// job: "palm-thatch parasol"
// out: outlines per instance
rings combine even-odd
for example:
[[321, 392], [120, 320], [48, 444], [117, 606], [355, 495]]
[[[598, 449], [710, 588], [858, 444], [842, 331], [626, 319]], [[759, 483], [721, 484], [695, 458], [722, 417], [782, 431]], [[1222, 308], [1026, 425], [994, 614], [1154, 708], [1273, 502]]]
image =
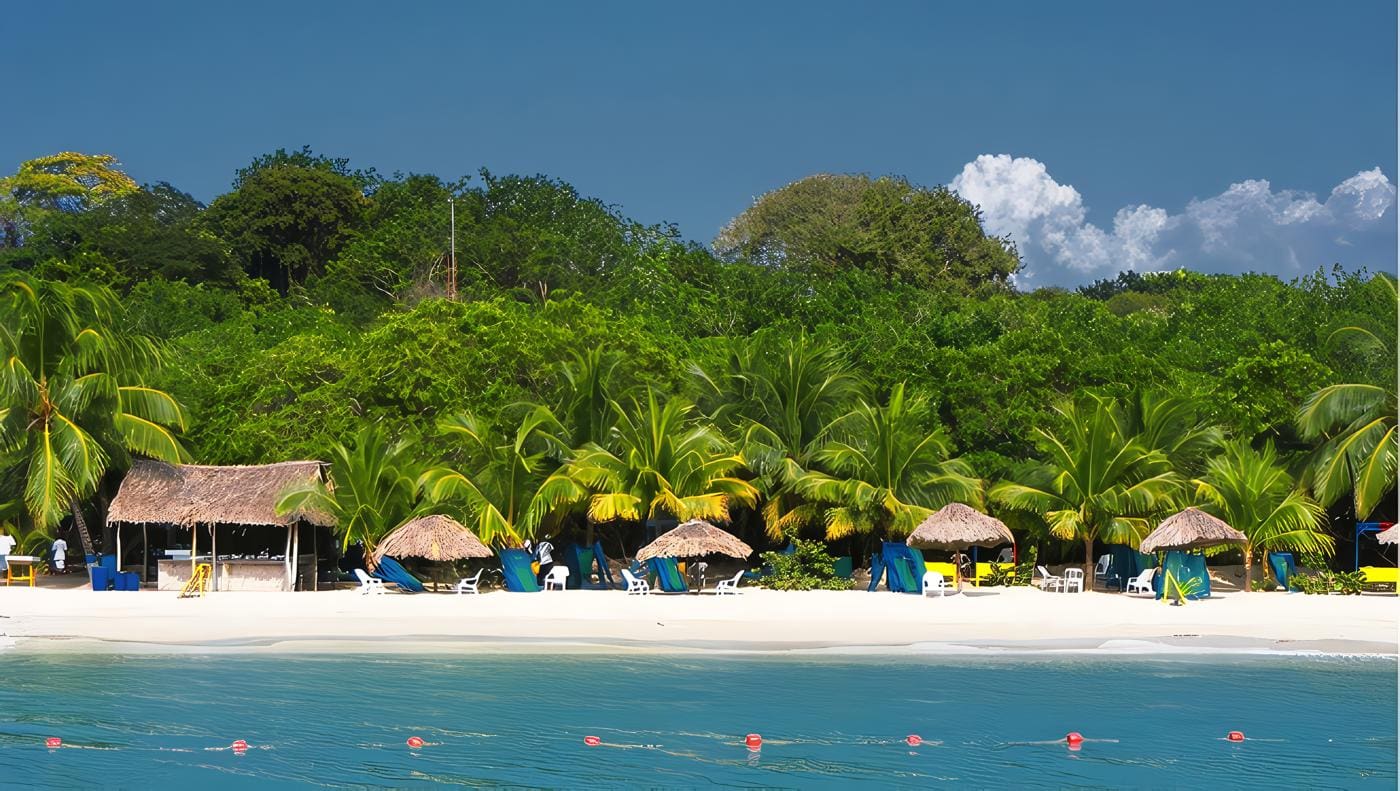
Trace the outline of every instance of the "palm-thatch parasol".
[[495, 554], [470, 530], [450, 517], [435, 514], [415, 518], [392, 531], [377, 545], [374, 554], [376, 561], [386, 556], [398, 558], [407, 557], [421, 558], [433, 561], [450, 561], [474, 558], [490, 558]]
[[[922, 521], [905, 542], [908, 546], [924, 549], [935, 549], [956, 551], [975, 546], [994, 546], [1014, 542], [1014, 536], [1003, 522], [961, 503], [948, 504]], [[959, 563], [955, 557], [955, 584], [960, 589], [961, 583]]]
[[691, 520], [671, 529], [637, 552], [636, 559], [642, 561], [658, 557], [695, 558], [718, 554], [744, 559], [753, 553], [753, 549], [730, 533], [702, 520]]
[[1141, 542], [1140, 550], [1145, 553], [1169, 550], [1188, 550], [1228, 544], [1243, 544], [1247, 542], [1247, 537], [1221, 520], [1194, 507], [1190, 507], [1166, 519]]
[[1393, 544], [1400, 543], [1400, 525], [1393, 525], [1376, 535], [1379, 543], [1384, 544]]

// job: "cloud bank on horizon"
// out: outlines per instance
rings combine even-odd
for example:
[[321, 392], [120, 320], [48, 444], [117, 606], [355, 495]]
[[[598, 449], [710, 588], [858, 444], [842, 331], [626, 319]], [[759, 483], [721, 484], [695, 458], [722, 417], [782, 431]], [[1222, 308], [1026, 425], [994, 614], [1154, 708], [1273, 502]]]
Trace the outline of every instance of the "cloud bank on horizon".
[[1338, 184], [1324, 201], [1305, 191], [1275, 189], [1267, 180], [1247, 180], [1232, 185], [1218, 196], [1193, 200], [1179, 213], [1144, 204], [1118, 209], [1108, 230], [1089, 222], [1082, 196], [1072, 185], [1057, 183], [1041, 162], [1033, 158], [983, 154], [965, 165], [949, 186], [981, 209], [988, 233], [1014, 238], [1026, 268], [1015, 277], [1021, 288], [1080, 285], [1130, 269], [1140, 273], [1182, 268], [1221, 273], [1264, 272], [1288, 279], [1340, 262], [1350, 270], [1395, 271], [1397, 249], [1395, 210], [1397, 190], [1379, 167], [1362, 171]]

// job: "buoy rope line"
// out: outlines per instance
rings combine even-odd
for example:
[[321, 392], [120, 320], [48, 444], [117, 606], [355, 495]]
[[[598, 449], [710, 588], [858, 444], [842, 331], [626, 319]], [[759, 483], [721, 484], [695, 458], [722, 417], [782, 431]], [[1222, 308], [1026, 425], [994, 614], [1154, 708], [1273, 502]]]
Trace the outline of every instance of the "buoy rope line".
[[[1060, 739], [1003, 743], [1007, 747], [1030, 746], [1064, 746], [1073, 751], [1079, 751], [1085, 744], [1104, 743], [1118, 744], [1121, 740], [1109, 738], [1088, 738], [1073, 730]], [[792, 739], [766, 742], [759, 733], [749, 733], [737, 742], [724, 742], [729, 746], [743, 747], [751, 753], [760, 753], [765, 744], [778, 746], [808, 743], [828, 745], [840, 742]], [[865, 739], [853, 740], [848, 743], [874, 746], [903, 744], [910, 748], [944, 746], [944, 741], [926, 739], [918, 734], [911, 734], [899, 739]], [[245, 739], [236, 739], [226, 746], [211, 746], [200, 748], [152, 748], [158, 750], [177, 752], [227, 751], [242, 757], [252, 749], [267, 750], [274, 748], [270, 745], [250, 745]], [[619, 749], [663, 749], [662, 744], [609, 742], [596, 735], [583, 736], [583, 745], [590, 747], [605, 747]], [[128, 749], [114, 746], [74, 744], [64, 742], [61, 737], [51, 736], [44, 739], [44, 747], [52, 752], [61, 749], [83, 749], [109, 751]], [[1247, 738], [1242, 731], [1232, 730], [1215, 740], [1236, 744], [1248, 741], [1283, 742], [1283, 739]], [[445, 742], [430, 742], [414, 734], [406, 739], [405, 744], [412, 752], [447, 744]]]

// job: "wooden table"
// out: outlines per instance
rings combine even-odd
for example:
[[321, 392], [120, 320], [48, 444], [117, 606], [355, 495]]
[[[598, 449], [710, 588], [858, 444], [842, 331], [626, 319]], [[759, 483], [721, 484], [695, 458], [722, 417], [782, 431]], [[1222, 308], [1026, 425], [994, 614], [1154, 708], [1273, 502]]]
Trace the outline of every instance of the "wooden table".
[[[6, 586], [11, 585], [14, 581], [27, 582], [30, 587], [34, 587], [35, 581], [34, 565], [40, 558], [33, 556], [11, 555], [6, 557]], [[19, 575], [14, 574], [16, 564], [27, 566], [27, 574]]]

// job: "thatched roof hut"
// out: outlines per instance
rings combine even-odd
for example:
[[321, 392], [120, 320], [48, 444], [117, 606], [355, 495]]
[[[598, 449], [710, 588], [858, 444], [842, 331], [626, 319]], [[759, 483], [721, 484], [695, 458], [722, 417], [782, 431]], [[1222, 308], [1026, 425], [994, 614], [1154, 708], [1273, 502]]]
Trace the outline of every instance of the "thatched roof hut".
[[397, 558], [411, 557], [435, 561], [450, 561], [477, 558], [489, 558], [495, 555], [472, 531], [448, 516], [435, 514], [415, 518], [392, 531], [379, 542], [375, 550], [376, 561], [386, 556]]
[[950, 503], [921, 522], [906, 541], [909, 546], [923, 549], [956, 550], [974, 546], [995, 546], [1014, 542], [1014, 538], [1008, 527], [1001, 521], [961, 503]]
[[1189, 507], [1181, 512], [1166, 519], [1141, 542], [1140, 550], [1145, 553], [1169, 550], [1183, 550], [1230, 544], [1242, 544], [1247, 541], [1247, 537], [1221, 520], [1194, 507]]
[[1400, 543], [1400, 525], [1392, 525], [1392, 526], [1377, 534], [1377, 540], [1382, 544], [1393, 544]]
[[753, 549], [730, 533], [702, 520], [693, 520], [681, 524], [660, 536], [637, 553], [637, 560], [642, 561], [657, 557], [694, 558], [717, 554], [743, 559], [753, 554]]
[[288, 526], [300, 522], [321, 526], [334, 526], [334, 519], [326, 514], [308, 511], [277, 515], [275, 506], [283, 491], [292, 485], [323, 481], [323, 463], [316, 461], [295, 461], [253, 466], [222, 466], [176, 465], [150, 460], [138, 460], [133, 463], [108, 511], [107, 521], [125, 523], [163, 523], [187, 527], [217, 524], [269, 526]]

